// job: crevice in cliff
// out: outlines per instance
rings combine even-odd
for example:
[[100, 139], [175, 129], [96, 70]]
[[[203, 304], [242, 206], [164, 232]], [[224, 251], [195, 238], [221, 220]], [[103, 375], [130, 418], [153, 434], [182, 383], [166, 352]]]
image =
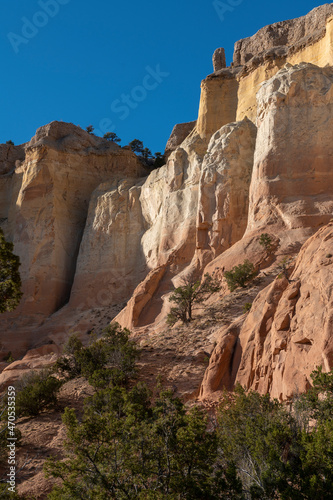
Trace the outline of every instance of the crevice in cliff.
[[79, 253], [86, 225], [88, 213], [88, 208], [87, 210], [82, 228], [78, 231], [77, 240], [73, 254], [67, 277], [67, 285], [66, 289], [63, 294], [63, 296], [59, 300], [59, 304], [57, 308], [54, 312], [55, 313], [57, 312], [69, 303], [76, 273]]

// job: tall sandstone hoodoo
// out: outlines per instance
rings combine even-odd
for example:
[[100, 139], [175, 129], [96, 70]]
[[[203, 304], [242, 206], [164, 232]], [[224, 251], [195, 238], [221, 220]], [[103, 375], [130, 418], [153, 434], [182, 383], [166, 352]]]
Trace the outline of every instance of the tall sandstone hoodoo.
[[[303, 17], [265, 27], [252, 37], [236, 42], [232, 65], [226, 68], [224, 50], [219, 48], [214, 55], [214, 72], [203, 81], [197, 121], [175, 126], [166, 149], [167, 164], [148, 175], [133, 152], [87, 133], [74, 125], [55, 122], [41, 128], [30, 142], [20, 147], [7, 145], [0, 148], [0, 223], [21, 259], [24, 297], [21, 306], [14, 312], [3, 316], [0, 342], [2, 358], [11, 350], [17, 358], [33, 348], [34, 367], [38, 366], [35, 353], [41, 351], [40, 365], [57, 353], [72, 330], [84, 335], [96, 327], [96, 317], [117, 321], [142, 337], [156, 331], [165, 333], [170, 291], [186, 277], [198, 279], [206, 272], [222, 277], [223, 272], [247, 259], [251, 260], [265, 277], [273, 275], [270, 282], [262, 286], [248, 315], [241, 314], [215, 333], [209, 365], [200, 388], [200, 398], [217, 397], [223, 388], [231, 389], [236, 382], [284, 400], [309, 387], [311, 371], [319, 364], [326, 370], [333, 368], [332, 276], [333, 150], [333, 4], [324, 4]], [[20, 375], [20, 367], [31, 367], [31, 363], [17, 361], [8, 366], [5, 362], [0, 384]], [[279, 278], [272, 274], [283, 256], [294, 261], [291, 276]], [[268, 259], [258, 242], [262, 233], [271, 234], [274, 249]]]

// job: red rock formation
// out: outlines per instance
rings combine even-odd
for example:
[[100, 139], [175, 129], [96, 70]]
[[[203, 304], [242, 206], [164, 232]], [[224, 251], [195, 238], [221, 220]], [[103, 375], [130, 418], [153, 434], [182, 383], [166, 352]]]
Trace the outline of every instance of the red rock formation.
[[310, 386], [310, 374], [318, 366], [322, 366], [326, 372], [333, 368], [333, 256], [332, 251], [333, 221], [316, 233], [304, 244], [297, 258], [294, 269], [288, 281], [284, 276], [279, 276], [257, 296], [247, 317], [242, 318], [221, 331], [218, 343], [213, 353], [201, 387], [201, 399], [209, 397], [225, 388], [230, 389], [238, 382], [245, 387], [264, 393], [269, 392], [271, 396], [283, 400], [290, 398], [298, 393], [303, 392]]

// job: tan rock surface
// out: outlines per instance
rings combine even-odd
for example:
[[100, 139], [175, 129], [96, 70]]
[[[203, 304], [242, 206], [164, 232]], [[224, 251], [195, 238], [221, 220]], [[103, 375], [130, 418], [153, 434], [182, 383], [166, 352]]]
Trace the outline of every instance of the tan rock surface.
[[247, 226], [249, 190], [252, 175], [253, 159], [256, 140], [256, 127], [248, 119], [241, 122], [232, 123], [224, 126], [213, 135], [210, 141], [207, 153], [204, 158], [199, 186], [199, 201], [197, 225], [197, 249], [203, 251], [211, 249], [213, 259], [241, 239]]
[[15, 168], [17, 162], [23, 161], [25, 157], [25, 153], [24, 146], [26, 145], [21, 145], [17, 146], [5, 144], [0, 144], [0, 176], [7, 174], [12, 173]]
[[[157, 375], [184, 400], [218, 401], [222, 389], [232, 390], [236, 382], [285, 401], [309, 387], [311, 371], [319, 364], [326, 370], [333, 368], [332, 256], [333, 223], [328, 223], [333, 213], [332, 144], [333, 20], [332, 3], [312, 11], [306, 18], [277, 24], [236, 45], [235, 62], [244, 65], [225, 69], [221, 51], [215, 54], [215, 72], [203, 81], [198, 124], [179, 124], [172, 133], [167, 164], [145, 178], [136, 157], [129, 150], [107, 142], [69, 124], [54, 122], [40, 129], [25, 150], [0, 147], [0, 223], [21, 257], [25, 296], [23, 304], [14, 314], [1, 316], [0, 349], [0, 386], [14, 382], [30, 369], [41, 369], [54, 361], [71, 333], [77, 332], [86, 344], [94, 331], [98, 336], [113, 318], [132, 330], [143, 352], [139, 364], [139, 377], [153, 389]], [[26, 451], [36, 448], [36, 455], [22, 475], [20, 493], [44, 496], [51, 486], [40, 471], [47, 454], [61, 454], [64, 432], [59, 413], [41, 415], [36, 421], [20, 422], [25, 440], [18, 464], [23, 464]], [[178, 324], [171, 328], [166, 325], [171, 290], [182, 283], [183, 276], [199, 279], [205, 271], [220, 277], [223, 288], [197, 310], [189, 327]], [[222, 273], [249, 259], [260, 274], [247, 288], [229, 292]], [[73, 381], [62, 388], [61, 403], [82, 410], [82, 397], [90, 391], [83, 381]], [[277, 276], [282, 258], [291, 258], [289, 279]], [[268, 254], [258, 241], [264, 231], [272, 239], [272, 252]], [[16, 362], [9, 364], [3, 361], [11, 350]], [[244, 315], [244, 304], [252, 303], [251, 311]]]
[[296, 261], [295, 268], [288, 281], [283, 277], [278, 277], [257, 296], [248, 315], [243, 324], [239, 321], [222, 331], [220, 339], [213, 353], [201, 387], [201, 397], [206, 398], [216, 391], [220, 391], [225, 387], [229, 389], [238, 382], [248, 389], [253, 389], [263, 393], [269, 392], [271, 396], [283, 400], [290, 398], [298, 393], [303, 392], [311, 385], [310, 373], [319, 365], [326, 371], [333, 369], [333, 263], [332, 252], [333, 222], [321, 229], [304, 244]]
[[[302, 44], [297, 44], [289, 49], [286, 45], [272, 48], [262, 53], [261, 57], [254, 57], [247, 63], [242, 68], [238, 75], [239, 84], [238, 95], [237, 120], [241, 120], [245, 116], [254, 121], [257, 113], [256, 104], [256, 93], [260, 90], [261, 84], [275, 75], [286, 63], [296, 65], [305, 62], [314, 64], [323, 67], [328, 65], [333, 66], [333, 17], [328, 17], [321, 15], [316, 21], [321, 26], [320, 31], [321, 35], [316, 41], [304, 38]], [[268, 27], [273, 37], [275, 34], [273, 24], [272, 28]], [[327, 8], [333, 10], [333, 4], [330, 4]], [[321, 12], [319, 7], [318, 13]]]
[[[149, 228], [142, 236], [142, 246], [148, 268], [153, 270], [134, 292], [133, 296], [124, 310], [116, 319], [124, 326], [131, 328], [145, 325], [164, 318], [170, 308], [168, 294], [172, 288], [172, 283], [181, 283], [182, 273], [189, 274], [198, 273], [204, 266], [207, 259], [211, 259], [229, 247], [242, 236], [246, 228], [247, 220], [248, 193], [251, 176], [256, 132], [256, 128], [248, 119], [221, 128], [212, 138], [203, 162], [201, 157], [196, 151], [198, 138], [194, 135], [172, 154], [166, 166], [151, 174], [142, 186], [140, 199], [143, 216]], [[200, 139], [199, 150], [203, 150]]]
[[62, 350], [60, 347], [54, 344], [48, 344], [35, 349], [29, 350], [21, 360], [14, 361], [5, 367], [0, 375], [0, 390], [2, 390], [9, 385], [14, 385], [17, 380], [26, 374], [33, 370], [39, 370], [53, 366]]
[[[163, 312], [164, 294], [170, 291], [172, 279], [190, 265], [195, 252], [196, 244], [196, 217], [198, 205], [198, 187], [202, 160], [208, 144], [193, 132], [171, 155], [166, 165], [152, 172], [142, 186], [139, 200], [141, 205], [142, 225], [141, 251], [144, 256], [147, 276], [134, 292], [133, 296], [122, 313], [115, 319], [123, 325], [130, 328], [151, 323]], [[150, 309], [148, 316], [144, 317], [148, 302]], [[166, 264], [169, 272], [165, 273]], [[133, 252], [129, 247], [128, 252]]]
[[219, 48], [215, 50], [213, 56], [213, 64], [214, 72], [218, 71], [224, 68], [226, 68], [226, 59], [225, 52], [224, 48]]
[[332, 170], [333, 152], [332, 134], [333, 124], [333, 68], [322, 68], [309, 64], [302, 63], [293, 67], [288, 65], [263, 85], [257, 95], [258, 108], [257, 119], [258, 130], [250, 195], [248, 231], [275, 224], [281, 221], [286, 231], [302, 227], [318, 227], [330, 220], [333, 209], [333, 174]]
[[18, 146], [9, 145], [5, 144], [1, 144], [0, 147], [0, 227], [2, 227], [6, 230], [9, 209], [12, 193], [12, 178], [15, 171], [15, 167], [20, 165], [18, 164], [23, 161], [25, 157], [24, 145]]
[[226, 68], [208, 76], [201, 84], [201, 94], [197, 124], [196, 128], [201, 137], [210, 139], [213, 133], [214, 133], [223, 126], [236, 120], [238, 101], [238, 90], [239, 84], [236, 78], [237, 70]]
[[262, 28], [254, 35], [236, 42], [233, 61], [235, 65], [244, 65], [253, 57], [262, 57], [264, 53], [272, 49], [285, 46], [290, 50], [295, 52], [301, 47], [313, 44], [324, 37], [326, 33], [325, 28], [326, 22], [329, 17], [333, 16], [333, 4], [329, 3], [315, 8], [305, 16], [299, 18], [276, 23]]
[[[330, 219], [333, 208], [331, 169], [332, 161], [332, 68], [310, 64], [284, 65], [288, 59], [298, 63], [304, 58], [323, 66], [331, 62], [332, 23], [329, 16], [332, 3], [296, 23], [293, 34], [289, 22], [266, 29], [267, 39], [262, 45], [263, 54], [247, 60], [252, 47], [260, 48], [261, 34], [240, 46], [239, 57], [244, 57], [245, 66], [218, 69], [203, 81], [198, 122], [191, 132], [192, 124], [180, 124], [171, 138], [172, 151], [166, 165], [142, 179], [144, 172], [134, 154], [69, 124], [54, 122], [40, 129], [26, 148], [25, 160], [18, 158], [14, 173], [6, 172], [1, 179], [3, 192], [10, 193], [11, 204], [4, 196], [0, 205], [6, 235], [15, 242], [15, 251], [21, 256], [25, 298], [17, 312], [2, 318], [1, 352], [4, 357], [15, 343], [15, 357], [50, 340], [61, 346], [71, 331], [78, 331], [83, 337], [94, 329], [100, 332], [106, 322], [114, 318], [127, 299], [129, 303], [116, 318], [130, 328], [163, 331], [172, 285], [179, 285], [183, 276], [200, 277], [203, 270], [220, 274], [248, 258], [258, 269], [265, 270], [284, 255], [296, 255], [304, 241]], [[268, 257], [257, 241], [262, 232], [270, 233], [275, 251]], [[274, 314], [284, 326], [288, 320], [283, 311], [293, 307], [278, 298]], [[282, 48], [275, 45], [283, 36], [287, 37]], [[243, 118], [248, 110], [250, 121]]]
[[207, 77], [202, 83], [202, 88], [198, 119], [197, 123], [198, 131], [202, 136], [210, 136], [223, 125], [235, 121], [240, 121], [246, 116], [254, 123], [256, 118], [256, 94], [259, 90], [262, 83], [271, 78], [287, 63], [294, 65], [304, 62], [315, 64], [321, 67], [333, 64], [333, 3], [317, 7], [307, 15], [295, 20], [286, 21], [267, 26], [251, 37], [241, 40], [235, 44], [234, 62], [231, 68], [221, 70]]
[[74, 125], [54, 122], [36, 131], [36, 135], [27, 146], [25, 162], [15, 171], [13, 193], [9, 214], [8, 232], [14, 243], [15, 251], [20, 257], [22, 264], [20, 270], [24, 286], [24, 296], [21, 304], [14, 316], [20, 315], [34, 317], [38, 321], [59, 309], [68, 300], [74, 276], [77, 256], [86, 220], [90, 197], [95, 188], [102, 182], [112, 177], [116, 180], [124, 176], [138, 176], [144, 173], [134, 154], [102, 139], [90, 135]]
[[192, 122], [181, 123], [175, 125], [167, 142], [164, 154], [166, 161], [170, 155], [188, 136], [193, 130], [196, 124], [196, 121], [190, 121]]
[[87, 219], [78, 257], [74, 281], [71, 292], [70, 307], [83, 310], [91, 306], [98, 307], [118, 304], [128, 300], [137, 284], [145, 277], [147, 271], [145, 257], [141, 248], [141, 239], [144, 232], [144, 222], [139, 198], [141, 190], [140, 184], [136, 185], [137, 179], [128, 179], [121, 181], [113, 181], [101, 184], [92, 194], [89, 207]]

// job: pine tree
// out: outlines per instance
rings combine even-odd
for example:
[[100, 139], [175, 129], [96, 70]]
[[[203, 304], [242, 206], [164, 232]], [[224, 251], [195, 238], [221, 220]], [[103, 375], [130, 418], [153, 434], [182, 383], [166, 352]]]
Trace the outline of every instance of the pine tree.
[[5, 240], [2, 229], [0, 229], [0, 313], [4, 313], [15, 309], [18, 305], [22, 296], [21, 287], [21, 281], [19, 271], [20, 262], [19, 257], [13, 254], [13, 244]]
[[208, 274], [206, 274], [202, 282], [198, 281], [184, 280], [184, 285], [175, 289], [169, 299], [170, 302], [174, 302], [176, 304], [168, 315], [167, 322], [168, 324], [173, 325], [180, 319], [184, 324], [193, 320], [193, 310], [196, 304], [200, 304], [201, 303], [210, 296], [220, 290], [220, 286], [217, 280]]

